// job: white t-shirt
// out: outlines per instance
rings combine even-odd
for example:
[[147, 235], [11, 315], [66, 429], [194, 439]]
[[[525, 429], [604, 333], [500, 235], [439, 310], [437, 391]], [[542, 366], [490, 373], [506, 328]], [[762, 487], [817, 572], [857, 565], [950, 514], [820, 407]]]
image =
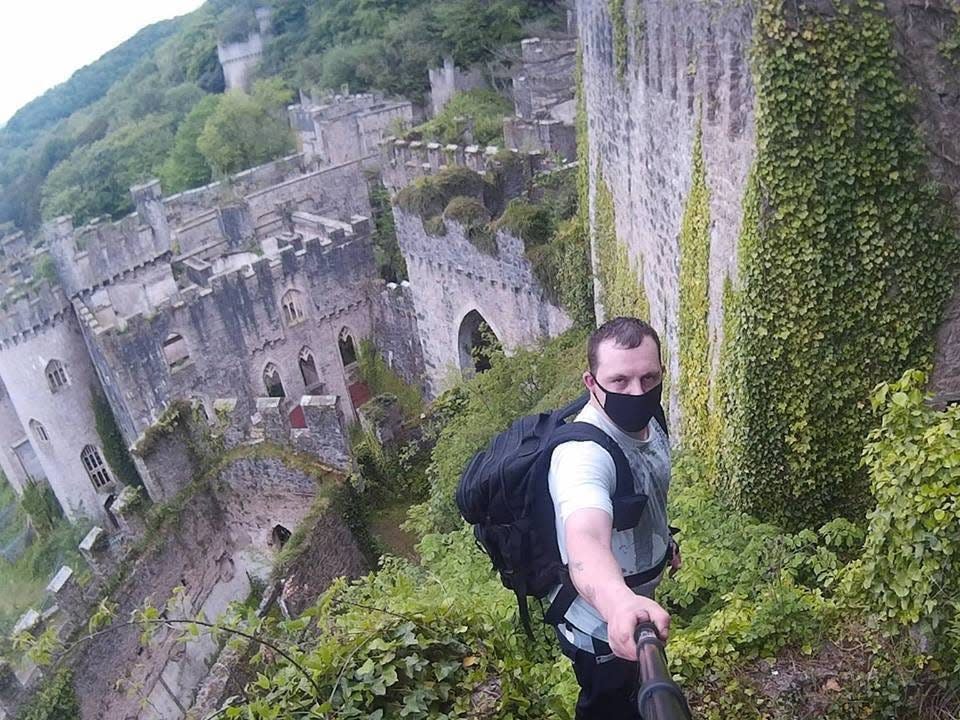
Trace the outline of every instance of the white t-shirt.
[[[619, 444], [627, 458], [634, 476], [635, 491], [646, 493], [648, 500], [638, 525], [634, 529], [613, 532], [611, 548], [626, 575], [654, 568], [667, 553], [670, 541], [666, 509], [670, 478], [670, 452], [668, 437], [655, 419], [650, 420], [647, 440], [636, 440], [621, 430], [601, 411], [588, 403], [575, 419], [579, 422], [587, 422], [600, 428]], [[555, 510], [559, 550], [564, 563], [568, 562], [564, 524], [575, 511], [588, 508], [598, 509], [613, 515], [612, 499], [616, 486], [616, 473], [613, 459], [601, 446], [592, 442], [568, 442], [555, 449], [552, 456], [548, 479]], [[579, 596], [565, 615], [568, 622], [583, 631], [602, 640], [607, 641], [606, 625], [596, 609]], [[658, 580], [634, 589], [639, 594], [651, 596]]]

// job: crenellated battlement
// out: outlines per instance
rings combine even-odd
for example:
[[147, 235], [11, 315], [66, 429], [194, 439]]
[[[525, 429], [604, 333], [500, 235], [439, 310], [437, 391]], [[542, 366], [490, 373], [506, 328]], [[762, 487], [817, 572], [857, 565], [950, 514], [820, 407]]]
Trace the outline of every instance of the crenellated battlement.
[[[283, 286], [299, 275], [307, 275], [310, 285], [339, 284], [347, 283], [366, 267], [369, 253], [370, 219], [354, 215], [348, 223], [299, 211], [292, 214], [294, 232], [283, 232], [263, 243], [265, 254], [259, 257], [251, 253], [235, 253], [237, 262], [209, 262], [199, 258], [190, 258], [182, 263], [182, 286], [142, 312], [124, 315], [121, 308], [112, 307], [114, 300], [109, 295], [99, 304], [84, 302], [74, 302], [81, 323], [97, 336], [112, 331], [123, 333], [132, 325], [149, 322], [158, 314], [169, 312], [190, 314], [214, 312], [215, 297], [228, 293], [238, 293], [250, 298], [261, 298], [266, 287]], [[331, 308], [336, 305], [336, 297], [320, 299], [331, 301]]]
[[478, 145], [463, 146], [452, 144], [444, 145], [434, 142], [408, 141], [391, 136], [385, 139], [381, 145], [382, 172], [384, 184], [393, 191], [401, 189], [419, 177], [433, 174], [443, 167], [454, 166], [466, 167], [480, 174], [508, 168], [527, 179], [552, 167], [550, 160], [539, 151], [525, 152], [504, 149], [494, 146], [482, 147]]
[[0, 299], [0, 350], [15, 345], [38, 333], [58, 322], [71, 304], [60, 287], [45, 280], [40, 280], [28, 285], [13, 286], [5, 289]]

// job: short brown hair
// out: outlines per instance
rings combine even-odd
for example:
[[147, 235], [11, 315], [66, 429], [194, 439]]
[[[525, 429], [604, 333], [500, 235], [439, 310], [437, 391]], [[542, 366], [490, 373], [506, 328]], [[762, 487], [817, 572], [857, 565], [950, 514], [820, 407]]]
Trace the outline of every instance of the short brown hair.
[[597, 354], [599, 346], [603, 341], [613, 340], [617, 346], [626, 349], [633, 349], [640, 346], [644, 338], [649, 337], [656, 343], [658, 356], [661, 354], [661, 343], [657, 332], [650, 324], [640, 319], [631, 317], [617, 317], [606, 322], [594, 331], [589, 337], [587, 347], [587, 354], [588, 366], [591, 373], [595, 375], [597, 368]]

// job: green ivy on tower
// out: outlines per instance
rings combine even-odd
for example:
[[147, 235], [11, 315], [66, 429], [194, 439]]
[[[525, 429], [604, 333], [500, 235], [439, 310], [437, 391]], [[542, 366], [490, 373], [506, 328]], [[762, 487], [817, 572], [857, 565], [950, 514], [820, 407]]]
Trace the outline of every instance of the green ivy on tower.
[[679, 273], [679, 356], [680, 368], [678, 390], [681, 413], [682, 438], [685, 446], [704, 458], [707, 454], [709, 411], [708, 401], [710, 382], [710, 344], [708, 332], [709, 294], [710, 206], [702, 146], [702, 129], [698, 121], [693, 150], [692, 179], [680, 230], [679, 243], [680, 260]]
[[594, 220], [597, 266], [596, 270], [601, 286], [601, 301], [605, 320], [619, 316], [627, 316], [650, 319], [650, 306], [644, 290], [642, 264], [631, 262], [627, 248], [617, 237], [614, 201], [613, 195], [598, 166], [596, 173]]
[[910, 103], [899, 80], [889, 23], [879, 2], [864, 0], [837, 5], [836, 16], [786, 14], [782, 0], [762, 0], [757, 10], [754, 71], [757, 100], [756, 216], [746, 213], [740, 250], [740, 289], [736, 306], [737, 339], [730, 352], [730, 443], [724, 443], [725, 465], [745, 510], [790, 526], [813, 525], [840, 513], [861, 512], [867, 499], [866, 476], [859, 466], [861, 449], [870, 426], [868, 395], [875, 384], [927, 361], [941, 308], [951, 288], [960, 245], [939, 204], [936, 189], [926, 181], [921, 143], [910, 121]]

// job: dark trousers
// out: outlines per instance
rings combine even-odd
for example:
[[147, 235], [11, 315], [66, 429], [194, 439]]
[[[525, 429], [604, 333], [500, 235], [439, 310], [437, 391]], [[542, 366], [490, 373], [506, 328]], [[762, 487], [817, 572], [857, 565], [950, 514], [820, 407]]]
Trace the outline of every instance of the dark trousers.
[[635, 700], [638, 687], [638, 666], [636, 662], [629, 662], [613, 655], [608, 645], [598, 640], [594, 641], [595, 653], [589, 653], [573, 645], [558, 631], [558, 637], [563, 654], [572, 661], [575, 674], [581, 689], [576, 706], [575, 720], [638, 720], [640, 717]]

